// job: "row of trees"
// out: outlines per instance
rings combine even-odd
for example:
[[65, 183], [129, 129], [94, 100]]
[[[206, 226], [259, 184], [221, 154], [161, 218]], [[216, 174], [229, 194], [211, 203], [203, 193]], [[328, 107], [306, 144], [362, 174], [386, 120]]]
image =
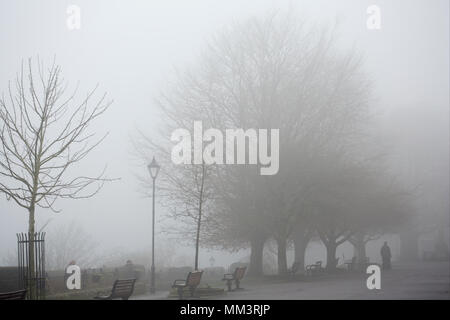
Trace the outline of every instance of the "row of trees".
[[[279, 274], [288, 271], [286, 252], [290, 242], [295, 243], [295, 261], [303, 263], [306, 246], [313, 237], [319, 237], [327, 249], [327, 269], [336, 268], [336, 248], [347, 240], [354, 244], [361, 259], [365, 257], [365, 243], [378, 234], [389, 231], [405, 219], [405, 193], [389, 174], [383, 163], [383, 156], [373, 133], [374, 118], [371, 110], [370, 83], [363, 70], [361, 57], [356, 52], [339, 49], [333, 29], [308, 24], [291, 12], [286, 15], [272, 14], [262, 19], [253, 19], [232, 26], [215, 36], [193, 67], [177, 75], [172, 87], [157, 100], [163, 118], [160, 137], [151, 139], [142, 134], [138, 149], [144, 158], [153, 153], [162, 161], [162, 177], [158, 183], [162, 201], [172, 218], [184, 222], [176, 232], [195, 239], [196, 247], [195, 269], [198, 267], [198, 244], [234, 250], [249, 246], [251, 250], [249, 273], [261, 275], [264, 244], [269, 239], [276, 239]], [[178, 128], [192, 129], [194, 121], [202, 121], [203, 127], [224, 130], [230, 128], [271, 128], [280, 130], [280, 170], [276, 176], [262, 176], [258, 173], [260, 165], [210, 165], [204, 164], [176, 165], [171, 162], [171, 133]]]

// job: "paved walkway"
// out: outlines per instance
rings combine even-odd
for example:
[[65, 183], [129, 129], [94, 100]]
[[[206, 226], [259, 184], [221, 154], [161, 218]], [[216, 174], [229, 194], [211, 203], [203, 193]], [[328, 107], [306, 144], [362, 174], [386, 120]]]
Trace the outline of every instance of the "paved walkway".
[[[228, 299], [232, 300], [249, 299], [265, 300], [272, 299], [293, 300], [314, 299], [450, 299], [449, 291], [450, 285], [450, 266], [448, 262], [421, 262], [414, 264], [394, 264], [394, 270], [382, 271], [381, 278], [381, 290], [367, 290], [366, 281], [368, 275], [362, 274], [327, 276], [309, 281], [304, 281], [273, 283], [246, 284], [244, 279], [242, 285], [245, 290], [228, 293], [215, 299]], [[145, 295], [135, 297], [135, 299], [166, 299], [168, 292], [161, 292], [154, 296]]]

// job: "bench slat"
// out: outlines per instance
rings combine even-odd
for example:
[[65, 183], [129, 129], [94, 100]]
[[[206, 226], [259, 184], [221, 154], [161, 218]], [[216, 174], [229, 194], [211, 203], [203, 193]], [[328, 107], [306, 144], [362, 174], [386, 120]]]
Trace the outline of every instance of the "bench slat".
[[182, 299], [183, 293], [183, 288], [189, 287], [192, 297], [194, 294], [194, 292], [196, 288], [200, 283], [203, 272], [204, 271], [194, 271], [188, 273], [186, 280], [175, 280], [172, 286], [173, 288], [177, 288], [178, 292], [179, 298]]
[[25, 289], [23, 290], [19, 290], [10, 292], [0, 293], [0, 300], [25, 300], [27, 290]]
[[127, 300], [132, 294], [134, 290], [134, 287], [136, 279], [119, 279], [114, 282], [113, 287], [109, 296], [96, 296], [95, 299], [110, 300], [110, 299], [121, 298], [125, 300]]

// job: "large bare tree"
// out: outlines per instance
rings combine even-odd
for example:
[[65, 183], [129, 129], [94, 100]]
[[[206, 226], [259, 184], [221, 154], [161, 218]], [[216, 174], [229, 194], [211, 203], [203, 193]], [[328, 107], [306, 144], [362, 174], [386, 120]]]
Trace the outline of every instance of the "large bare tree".
[[[29, 215], [28, 232], [33, 236], [35, 232], [35, 217], [36, 207], [59, 211], [55, 206], [55, 201], [59, 198], [79, 199], [93, 197], [107, 180], [104, 175], [104, 170], [97, 175], [91, 176], [75, 174], [71, 169], [82, 160], [105, 139], [106, 134], [98, 138], [94, 137], [95, 133], [90, 130], [91, 123], [105, 112], [113, 101], [106, 101], [106, 92], [96, 102], [92, 102], [97, 86], [77, 103], [75, 99], [78, 86], [73, 92], [66, 94], [67, 85], [61, 76], [61, 68], [53, 62], [50, 67], [45, 69], [43, 63], [38, 60], [35, 66], [30, 58], [26, 67], [22, 66], [13, 84], [9, 83], [8, 92], [0, 98], [0, 192], [4, 193], [8, 200], [12, 199], [19, 206], [27, 210]], [[35, 254], [31, 244], [29, 250], [29, 264], [33, 275]], [[30, 296], [34, 297], [32, 286]]]
[[[356, 152], [371, 144], [373, 124], [371, 82], [364, 69], [363, 60], [356, 50], [342, 48], [333, 26], [329, 27], [309, 23], [294, 12], [284, 14], [274, 13], [237, 23], [216, 34], [206, 47], [201, 58], [190, 68], [177, 74], [174, 82], [158, 102], [164, 117], [161, 128], [164, 141], [161, 145], [171, 148], [170, 134], [176, 128], [191, 128], [193, 120], [201, 120], [204, 128], [212, 127], [220, 130], [260, 128], [279, 129], [279, 172], [272, 176], [261, 176], [256, 173], [259, 166], [216, 166], [208, 168], [206, 182], [212, 196], [208, 205], [208, 223], [202, 225], [203, 244], [234, 250], [249, 245], [251, 249], [249, 273], [261, 276], [264, 245], [268, 239], [274, 238], [277, 244], [278, 272], [283, 275], [288, 269], [286, 250], [290, 239], [296, 238], [298, 257], [303, 256], [307, 243], [317, 229], [312, 222], [329, 231], [328, 224], [335, 221], [339, 224], [344, 216], [353, 223], [358, 221], [360, 205], [354, 198], [363, 192], [350, 186], [357, 185], [351, 179], [355, 169], [369, 167], [378, 160], [373, 157], [376, 151]], [[185, 170], [201, 171], [192, 167], [169, 165], [168, 174], [181, 177], [169, 187], [178, 202], [171, 201], [172, 210], [181, 212], [193, 202], [198, 203], [199, 188], [186, 175], [195, 176]], [[335, 247], [349, 239], [353, 231], [346, 225], [325, 238], [329, 242], [330, 256], [335, 257]], [[345, 191], [339, 184], [343, 181], [350, 185]], [[356, 182], [364, 184], [364, 178], [358, 178]], [[195, 197], [190, 192], [195, 189]]]

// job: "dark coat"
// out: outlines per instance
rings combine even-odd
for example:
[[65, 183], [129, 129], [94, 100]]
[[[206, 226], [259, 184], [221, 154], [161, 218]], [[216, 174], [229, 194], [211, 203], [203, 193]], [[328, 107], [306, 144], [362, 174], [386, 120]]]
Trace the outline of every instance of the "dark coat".
[[391, 254], [390, 247], [387, 245], [383, 245], [381, 249], [381, 255], [383, 259], [389, 259], [391, 258]]

